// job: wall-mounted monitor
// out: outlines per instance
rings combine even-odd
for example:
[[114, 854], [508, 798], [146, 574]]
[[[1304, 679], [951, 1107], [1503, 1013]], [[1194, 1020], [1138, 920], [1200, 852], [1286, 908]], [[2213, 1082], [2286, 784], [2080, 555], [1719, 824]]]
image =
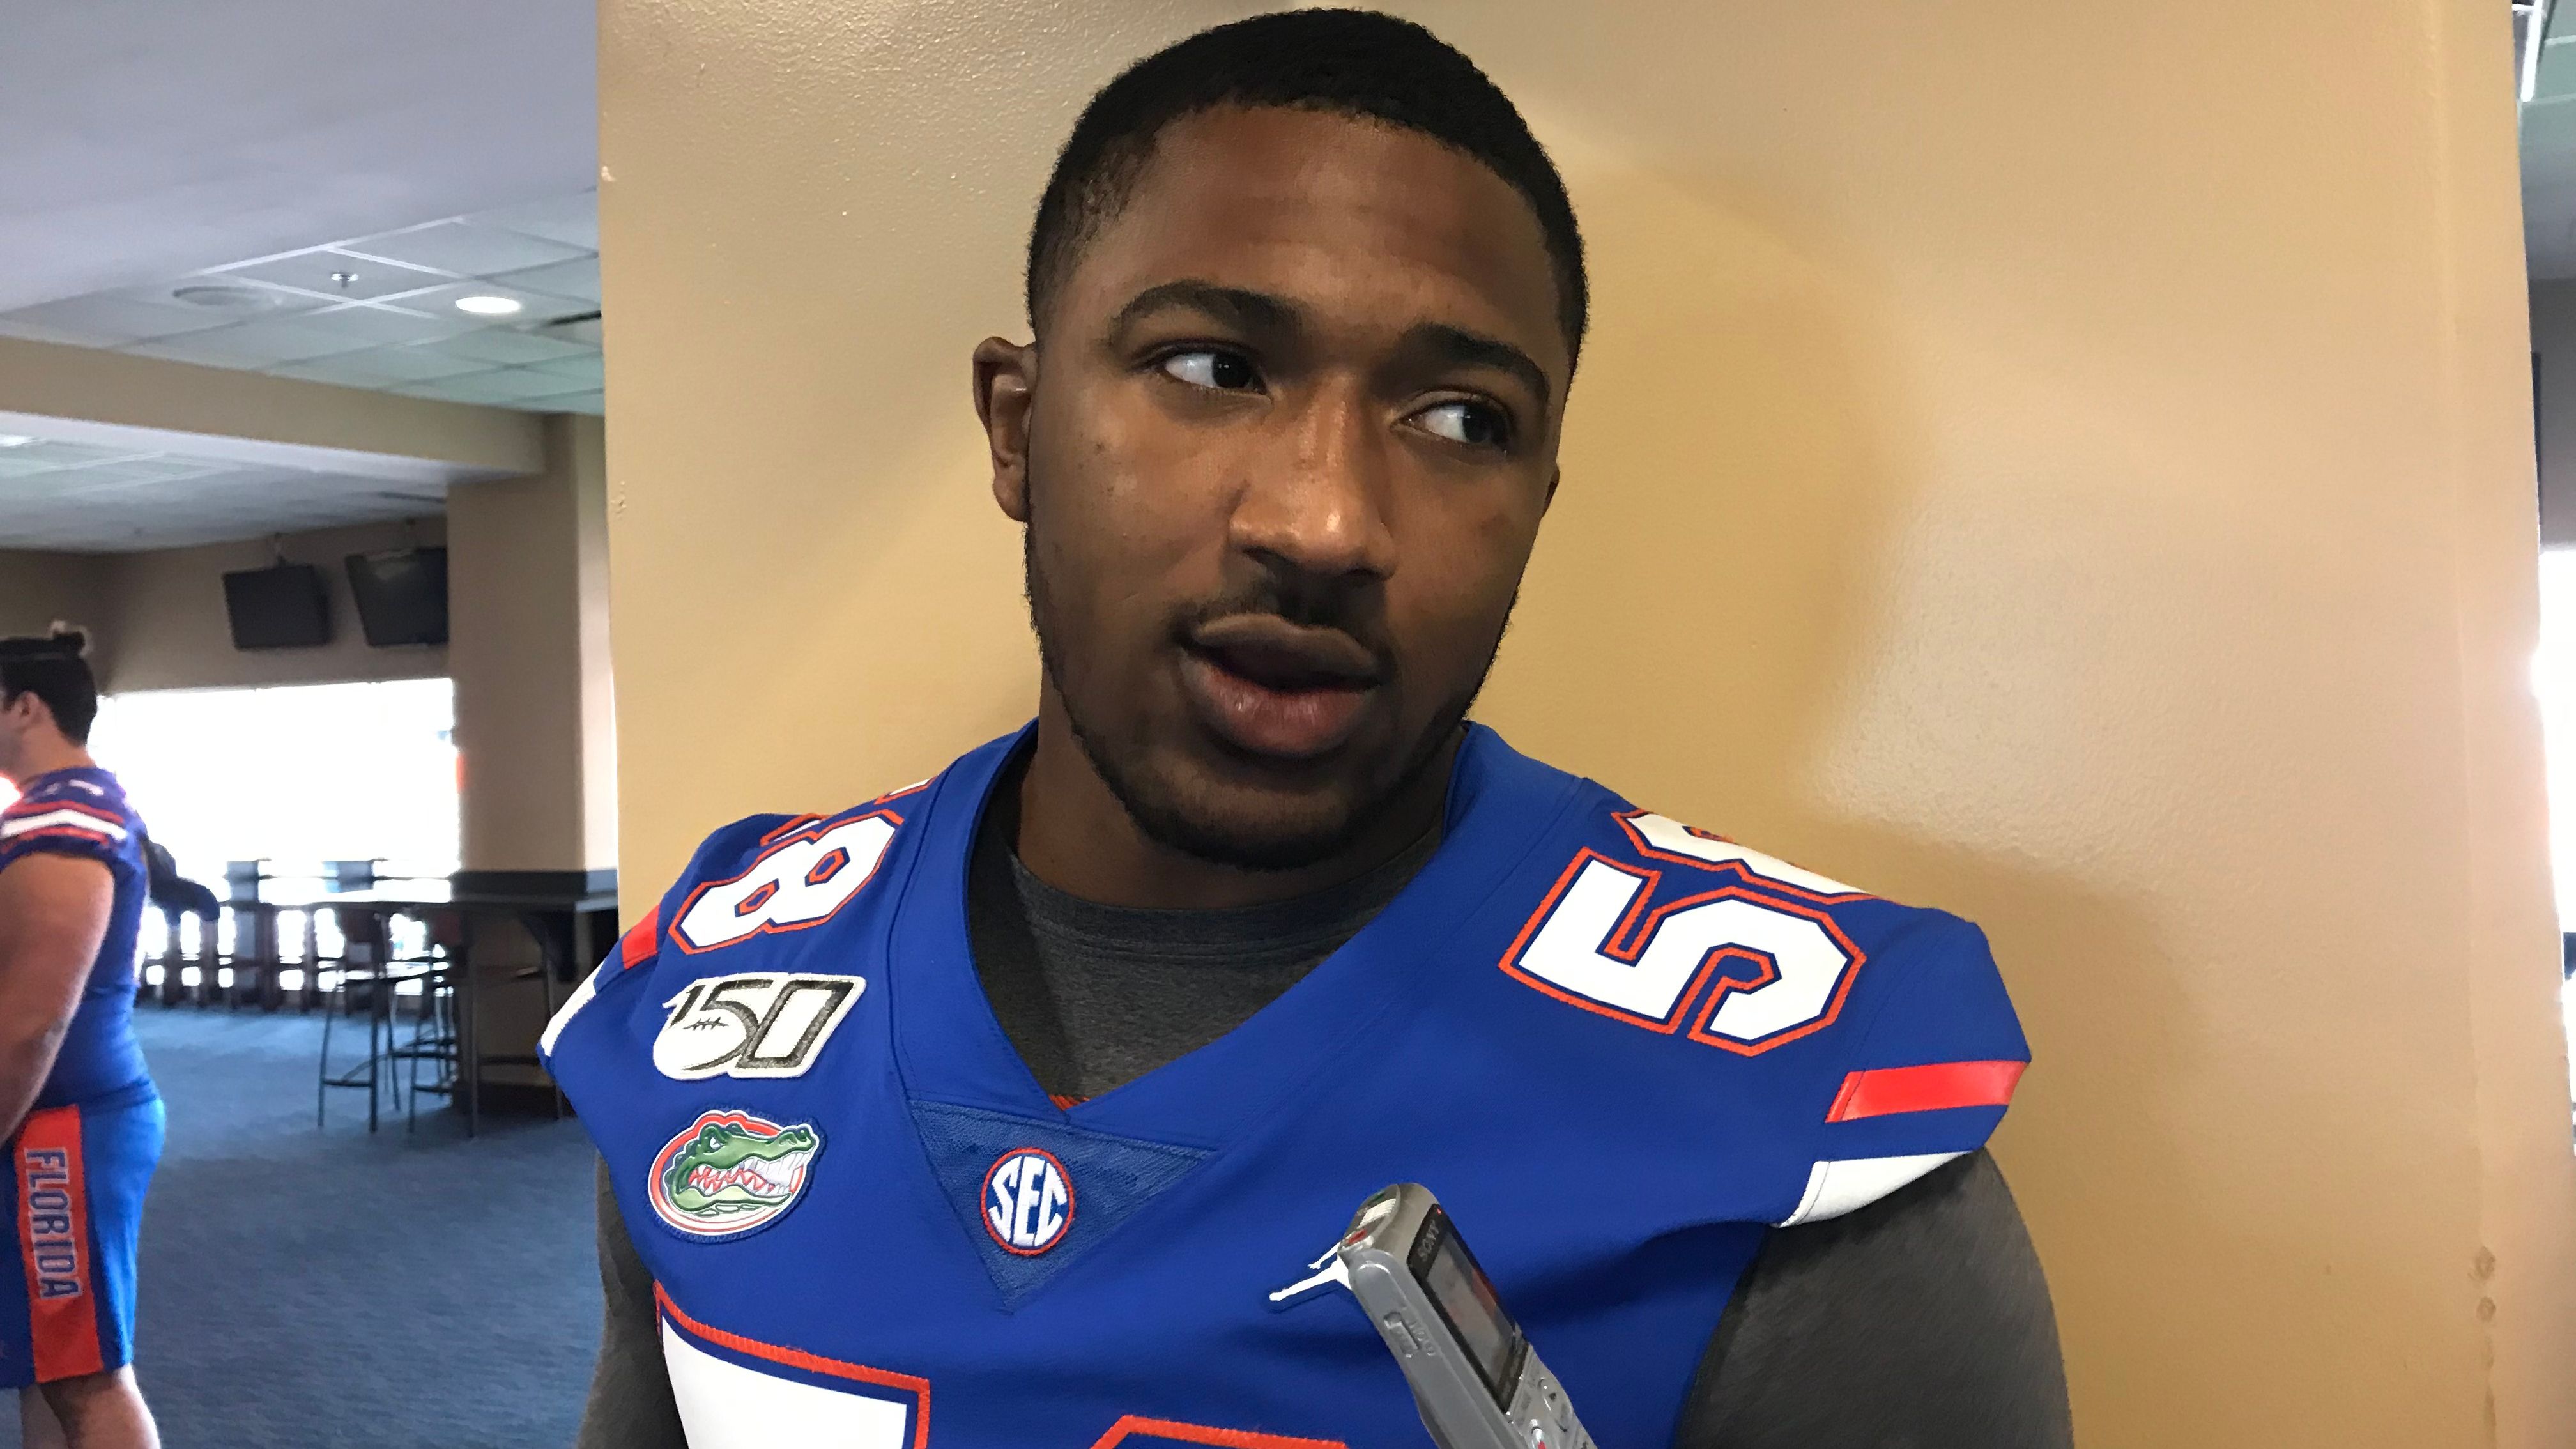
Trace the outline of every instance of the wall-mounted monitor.
[[329, 644], [333, 638], [323, 577], [316, 566], [282, 562], [270, 568], [225, 573], [222, 577], [230, 632], [236, 649], [244, 650], [311, 647]]
[[344, 563], [367, 644], [377, 647], [445, 644], [448, 640], [447, 550], [442, 546], [348, 555]]

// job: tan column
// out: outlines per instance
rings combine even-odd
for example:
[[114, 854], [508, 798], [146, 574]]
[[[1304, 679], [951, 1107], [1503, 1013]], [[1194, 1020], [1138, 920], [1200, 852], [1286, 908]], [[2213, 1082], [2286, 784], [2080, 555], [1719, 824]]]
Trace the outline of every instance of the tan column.
[[[1519, 97], [1564, 161], [1592, 244], [1598, 308], [1565, 450], [1565, 480], [1483, 714], [1521, 745], [1674, 814], [1903, 899], [1945, 904], [1990, 928], [2040, 1054], [2000, 1146], [2058, 1292], [2082, 1442], [2094, 1449], [2302, 1445], [2554, 1449], [2576, 1442], [2576, 1195], [2532, 699], [2534, 492], [2507, 17], [2481, 0], [1750, 6], [1664, 0], [1416, 3]], [[627, 864], [636, 890], [667, 880], [702, 831], [746, 810], [842, 805], [914, 777], [1027, 712], [1034, 688], [1011, 528], [992, 512], [966, 399], [967, 349], [985, 331], [1018, 332], [1018, 252], [1044, 170], [1087, 89], [1151, 46], [1247, 5], [957, 0], [893, 7], [612, 0], [603, 5], [603, 217], [620, 426], [612, 462]]]
[[608, 662], [602, 428], [598, 418], [568, 414], [545, 420], [545, 470], [532, 477], [457, 486], [449, 494], [450, 671], [455, 687], [456, 731], [462, 770], [462, 866], [469, 871], [573, 871], [613, 867], [615, 856], [614, 737]]

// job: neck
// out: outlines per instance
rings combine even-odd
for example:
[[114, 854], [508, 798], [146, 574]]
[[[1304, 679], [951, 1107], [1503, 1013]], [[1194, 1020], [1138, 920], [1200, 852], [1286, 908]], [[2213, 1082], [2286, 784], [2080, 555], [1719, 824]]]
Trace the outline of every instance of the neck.
[[1283, 870], [1253, 870], [1212, 862], [1165, 845], [1145, 834], [1098, 773], [1072, 731], [1069, 719], [1051, 686], [1044, 690], [1035, 746], [1020, 786], [1017, 849], [1023, 865], [1040, 880], [1058, 890], [1099, 904], [1166, 909], [1224, 909], [1289, 899], [1342, 884], [1394, 858], [1435, 824], [1445, 801], [1449, 767], [1459, 743], [1454, 735], [1386, 811], [1344, 849], [1313, 865]]
[[25, 740], [18, 759], [14, 763], [14, 779], [22, 784], [39, 776], [65, 769], [95, 767], [95, 760], [84, 746], [59, 738], [52, 740]]

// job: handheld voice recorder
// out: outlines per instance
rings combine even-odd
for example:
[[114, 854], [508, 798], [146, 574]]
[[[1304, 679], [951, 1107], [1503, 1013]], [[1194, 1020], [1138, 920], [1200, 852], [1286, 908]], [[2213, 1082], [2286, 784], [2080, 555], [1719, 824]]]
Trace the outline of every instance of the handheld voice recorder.
[[1594, 1449], [1562, 1387], [1539, 1359], [1432, 1193], [1416, 1183], [1385, 1187], [1365, 1201], [1336, 1249], [1349, 1286], [1396, 1357], [1412, 1389], [1422, 1419], [1441, 1449]]

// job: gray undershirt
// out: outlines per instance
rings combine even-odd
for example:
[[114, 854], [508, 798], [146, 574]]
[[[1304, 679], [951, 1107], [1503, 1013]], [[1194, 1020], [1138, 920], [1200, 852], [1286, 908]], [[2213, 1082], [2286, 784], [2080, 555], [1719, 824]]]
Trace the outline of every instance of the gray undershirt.
[[1402, 891], [1437, 849], [1439, 833], [1431, 830], [1393, 859], [1346, 883], [1288, 901], [1212, 911], [1101, 906], [1042, 883], [1005, 845], [997, 828], [980, 841], [968, 898], [977, 971], [1006, 1035], [1049, 1095], [1080, 1099], [1098, 1096], [1218, 1039], [1281, 995], [1353, 936]]

